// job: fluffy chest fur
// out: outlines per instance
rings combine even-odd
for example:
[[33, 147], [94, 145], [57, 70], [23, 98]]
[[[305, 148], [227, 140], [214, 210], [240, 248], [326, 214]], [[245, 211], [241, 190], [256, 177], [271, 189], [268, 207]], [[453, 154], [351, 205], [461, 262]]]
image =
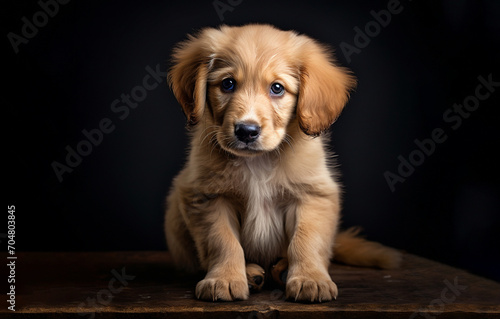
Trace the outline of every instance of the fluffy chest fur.
[[256, 262], [262, 265], [268, 265], [281, 255], [286, 248], [285, 216], [285, 212], [283, 208], [280, 204], [284, 196], [284, 192], [282, 186], [277, 184], [279, 172], [271, 159], [267, 157], [258, 157], [245, 160], [241, 168], [243, 175], [243, 182], [241, 185], [248, 197], [244, 208], [241, 214], [241, 228], [240, 239], [246, 256], [247, 262]]

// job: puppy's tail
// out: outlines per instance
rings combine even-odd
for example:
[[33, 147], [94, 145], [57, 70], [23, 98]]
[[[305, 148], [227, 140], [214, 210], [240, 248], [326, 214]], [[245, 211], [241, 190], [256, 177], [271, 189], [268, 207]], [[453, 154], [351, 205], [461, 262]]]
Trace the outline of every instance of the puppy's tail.
[[334, 247], [334, 260], [350, 265], [368, 267], [375, 267], [385, 269], [394, 269], [400, 266], [402, 258], [402, 254], [398, 251], [392, 248], [387, 247], [379, 243], [375, 242], [369, 241], [359, 236], [360, 229], [354, 227], [338, 233], [336, 239]]

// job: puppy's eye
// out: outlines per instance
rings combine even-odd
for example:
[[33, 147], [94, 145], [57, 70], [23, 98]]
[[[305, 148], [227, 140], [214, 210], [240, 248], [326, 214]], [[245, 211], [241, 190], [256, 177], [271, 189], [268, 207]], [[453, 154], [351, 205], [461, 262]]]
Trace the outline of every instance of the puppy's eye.
[[274, 83], [271, 85], [270, 94], [274, 96], [279, 96], [283, 95], [285, 91], [284, 86], [279, 83]]
[[223, 92], [230, 93], [234, 91], [235, 90], [236, 82], [233, 78], [227, 78], [221, 81], [221, 89]]

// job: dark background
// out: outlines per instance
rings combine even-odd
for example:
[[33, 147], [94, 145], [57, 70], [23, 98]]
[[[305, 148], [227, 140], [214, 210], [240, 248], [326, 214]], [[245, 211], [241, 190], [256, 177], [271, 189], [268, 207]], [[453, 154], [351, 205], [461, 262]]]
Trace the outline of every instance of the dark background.
[[[59, 10], [16, 54], [7, 37], [9, 31], [22, 36], [23, 17], [30, 21], [41, 8], [36, 1], [3, 1], [2, 27], [4, 38], [2, 102], [6, 146], [3, 152], [5, 204], [16, 206], [16, 249], [20, 251], [166, 250], [163, 229], [164, 199], [173, 177], [182, 167], [186, 153], [185, 118], [164, 80], [122, 121], [111, 109], [111, 102], [140, 85], [147, 74], [146, 67], [166, 69], [173, 45], [201, 27], [256, 22], [269, 23], [283, 29], [294, 29], [335, 47], [339, 62], [353, 70], [360, 83], [339, 120], [332, 128], [332, 146], [336, 153], [345, 189], [343, 216], [344, 226], [361, 225], [369, 238], [406, 251], [450, 264], [500, 281], [500, 188], [499, 168], [499, 92], [494, 92], [455, 130], [442, 118], [445, 111], [474, 93], [480, 76], [499, 81], [500, 5], [495, 1], [401, 1], [402, 12], [391, 17], [391, 21], [360, 52], [347, 58], [339, 47], [342, 42], [354, 45], [355, 27], [362, 29], [374, 19], [370, 12], [386, 9], [389, 1], [244, 1], [224, 13], [222, 22], [212, 1], [188, 1], [184, 4], [162, 1], [73, 1], [59, 6]], [[393, 193], [384, 178], [385, 171], [397, 172], [400, 156], [406, 159], [417, 147], [414, 141], [428, 139], [435, 128], [442, 128], [448, 136], [403, 183], [397, 183]], [[51, 165], [55, 161], [64, 164], [68, 146], [74, 149], [85, 137], [81, 131], [96, 129], [103, 118], [109, 118], [115, 127], [72, 172], [63, 174], [63, 181], [59, 182]], [[1, 246], [5, 250], [6, 240], [3, 234]], [[6, 230], [6, 219], [0, 231]]]

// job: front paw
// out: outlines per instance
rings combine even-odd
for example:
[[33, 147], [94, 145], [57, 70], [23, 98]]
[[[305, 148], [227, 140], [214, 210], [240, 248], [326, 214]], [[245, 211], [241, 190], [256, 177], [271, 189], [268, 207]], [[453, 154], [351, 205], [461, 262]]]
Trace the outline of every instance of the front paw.
[[202, 300], [213, 301], [223, 301], [246, 300], [249, 296], [249, 290], [247, 281], [245, 277], [232, 279], [223, 277], [216, 277], [214, 278], [206, 278], [197, 284], [195, 292], [197, 298]]
[[323, 275], [310, 276], [289, 276], [286, 283], [286, 297], [295, 301], [318, 302], [322, 302], [329, 301], [336, 298], [338, 294], [338, 290], [336, 285], [330, 278]]

